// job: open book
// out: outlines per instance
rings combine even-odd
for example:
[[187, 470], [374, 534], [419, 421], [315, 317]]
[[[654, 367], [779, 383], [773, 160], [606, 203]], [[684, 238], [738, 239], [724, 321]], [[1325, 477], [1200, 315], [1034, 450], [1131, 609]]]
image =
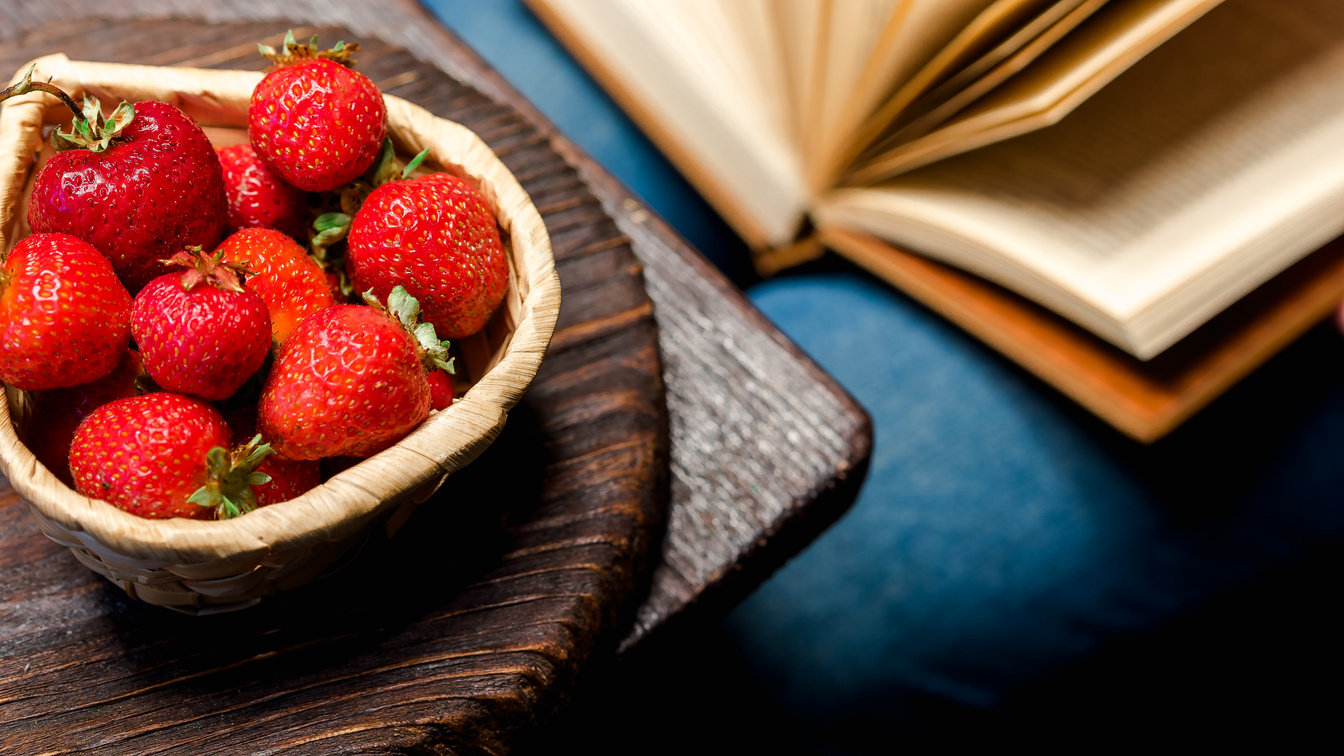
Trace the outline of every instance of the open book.
[[816, 254], [821, 240], [909, 290], [901, 272], [909, 250], [1001, 285], [1110, 343], [1141, 366], [1344, 230], [1344, 1], [1324, 0], [528, 0], [756, 251], [762, 268], [776, 269]]

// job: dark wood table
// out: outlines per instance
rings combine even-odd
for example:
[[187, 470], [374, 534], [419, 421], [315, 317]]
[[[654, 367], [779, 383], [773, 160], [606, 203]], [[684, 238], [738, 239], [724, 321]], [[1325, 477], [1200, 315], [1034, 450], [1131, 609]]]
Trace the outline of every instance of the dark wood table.
[[[127, 601], [39, 535], [7, 484], [0, 493], [0, 594], [0, 753], [40, 752], [75, 742], [64, 723], [104, 728], [79, 745], [102, 753], [142, 753], [191, 743], [192, 752], [272, 749], [284, 753], [500, 752], [565, 706], [587, 671], [604, 660], [654, 654], [730, 608], [849, 507], [866, 469], [872, 433], [867, 415], [834, 382], [762, 318], [730, 283], [551, 125], [474, 54], [415, 4], [175, 2], [166, 15], [214, 22], [159, 20], [165, 6], [152, 3], [75, 3], [88, 11], [3, 0], [0, 70], [41, 54], [101, 35], [105, 60], [136, 54], [143, 63], [240, 66], [252, 39], [273, 36], [291, 24], [347, 29], [370, 49], [360, 67], [414, 72], [382, 83], [392, 93], [449, 110], [493, 145], [537, 199], [555, 240], [566, 292], [562, 321], [544, 374], [491, 453], [461, 475], [456, 488], [488, 496], [505, 459], [521, 455], [546, 472], [509, 481], [510, 500], [474, 513], [417, 514], [403, 534], [354, 563], [357, 592], [319, 585], [282, 604], [204, 624]], [[441, 547], [425, 530], [458, 528], [453, 552], [403, 556], [402, 551]], [[245, 747], [231, 735], [242, 722], [249, 728]], [[607, 430], [597, 442], [580, 436], [598, 426]], [[588, 364], [605, 366], [599, 380], [584, 371]], [[498, 521], [505, 536], [481, 537]], [[473, 642], [491, 651], [474, 657]]]

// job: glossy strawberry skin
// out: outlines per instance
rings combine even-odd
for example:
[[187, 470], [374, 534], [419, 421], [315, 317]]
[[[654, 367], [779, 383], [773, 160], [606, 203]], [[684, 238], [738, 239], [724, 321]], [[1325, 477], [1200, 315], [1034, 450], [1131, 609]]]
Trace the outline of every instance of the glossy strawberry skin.
[[85, 384], [103, 377], [115, 368], [129, 342], [131, 299], [106, 259], [91, 245], [65, 234], [36, 234], [19, 241], [4, 263], [4, 276], [8, 281], [0, 295], [0, 380], [24, 390], [45, 390]]
[[424, 320], [433, 324], [440, 338], [460, 339], [481, 329], [504, 298], [508, 283], [508, 265], [494, 216], [485, 198], [465, 181], [448, 174], [432, 174], [424, 177], [386, 183], [372, 192], [353, 219], [348, 237], [347, 268], [359, 293], [371, 289], [383, 300], [398, 283], [420, 302]]
[[244, 262], [256, 273], [247, 278], [247, 286], [261, 296], [268, 308], [273, 337], [277, 343], [284, 344], [302, 319], [311, 314], [335, 304], [325, 272], [295, 241], [279, 231], [267, 229], [243, 229], [229, 236], [220, 246], [224, 262]]
[[228, 291], [203, 283], [185, 291], [181, 271], [156, 277], [135, 297], [131, 314], [132, 330], [146, 370], [158, 385], [167, 391], [188, 394], [209, 400], [228, 398], [261, 367], [271, 346], [271, 330], [266, 304], [256, 292], [245, 288], [242, 292]]
[[303, 321], [281, 350], [263, 388], [258, 412], [260, 433], [280, 453], [290, 459], [312, 460], [339, 455], [367, 457], [394, 444], [429, 416], [430, 391], [414, 340], [390, 316], [373, 308], [356, 305], [338, 305], [318, 312]]
[[455, 394], [449, 374], [441, 369], [435, 369], [428, 374], [427, 379], [431, 388], [431, 407], [436, 410], [443, 410], [452, 405]]
[[28, 447], [42, 464], [66, 485], [74, 487], [68, 461], [71, 446], [76, 429], [92, 411], [114, 400], [138, 395], [136, 381], [144, 374], [140, 357], [136, 351], [127, 349], [113, 371], [106, 376], [87, 384], [37, 393], [33, 419], [29, 426]]
[[222, 173], [216, 152], [198, 125], [178, 109], [165, 103], [150, 101], [135, 104], [135, 117], [117, 142], [103, 154], [77, 148], [58, 153], [49, 160], [35, 179], [28, 221], [35, 232], [65, 232], [89, 242], [111, 261], [114, 269], [132, 294], [164, 271], [161, 261], [191, 244], [211, 250], [221, 239], [227, 212]]
[[240, 144], [217, 149], [221, 165], [228, 208], [228, 216], [225, 233], [230, 234], [242, 228], [260, 228], [275, 229], [295, 238], [302, 238], [306, 230], [307, 221], [306, 195], [303, 191], [287, 183], [271, 172], [256, 154], [250, 144]]
[[278, 68], [266, 75], [254, 90], [249, 107], [249, 136], [258, 156], [278, 177], [301, 189], [314, 192], [338, 189], [363, 174], [375, 161], [386, 135], [386, 106], [378, 89], [368, 77], [331, 60], [315, 59]]
[[271, 482], [252, 486], [259, 506], [266, 506], [296, 498], [321, 483], [321, 466], [317, 460], [292, 460], [276, 455], [271, 455], [262, 461], [256, 470], [271, 477]]
[[207, 453], [214, 446], [229, 447], [230, 431], [216, 408], [195, 398], [170, 393], [155, 393], [115, 401], [94, 410], [76, 431], [69, 458], [71, 471], [78, 491], [91, 498], [102, 499], [130, 513], [149, 518], [187, 517], [205, 520], [213, 516], [213, 510], [186, 501], [207, 479]]

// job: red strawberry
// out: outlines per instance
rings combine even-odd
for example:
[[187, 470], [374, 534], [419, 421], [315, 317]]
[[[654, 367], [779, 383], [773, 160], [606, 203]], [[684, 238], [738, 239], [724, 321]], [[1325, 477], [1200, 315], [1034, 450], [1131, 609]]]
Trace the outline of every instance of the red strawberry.
[[163, 275], [148, 284], [134, 299], [131, 316], [132, 329], [147, 372], [163, 389], [213, 400], [228, 398], [262, 366], [271, 345], [271, 329], [265, 300], [240, 282], [236, 263], [220, 263], [220, 253], [207, 257], [197, 249], [177, 254], [172, 260], [189, 270]]
[[257, 156], [250, 144], [240, 144], [217, 149], [221, 164], [228, 208], [227, 234], [243, 228], [261, 228], [276, 229], [292, 237], [301, 238], [305, 234], [307, 213], [305, 193], [274, 175]]
[[52, 139], [60, 151], [47, 162], [34, 180], [28, 222], [35, 232], [64, 232], [87, 241], [106, 256], [127, 288], [133, 293], [163, 270], [158, 262], [190, 244], [211, 248], [220, 241], [227, 213], [221, 168], [214, 149], [197, 123], [172, 105], [153, 101], [119, 105], [108, 121], [103, 118], [97, 98], [86, 96], [82, 111], [58, 88], [25, 80], [11, 95], [37, 89], [59, 95], [76, 115], [71, 134], [56, 133]]
[[442, 410], [452, 405], [455, 395], [451, 380], [447, 371], [441, 369], [431, 370], [427, 377], [431, 390], [431, 409]]
[[279, 345], [285, 342], [301, 320], [312, 313], [335, 304], [324, 271], [295, 241], [279, 231], [267, 229], [243, 229], [228, 237], [216, 252], [224, 262], [245, 263], [253, 273], [247, 280], [247, 287], [258, 293], [267, 305], [274, 339]]
[[312, 192], [335, 190], [363, 174], [375, 161], [386, 135], [386, 106], [378, 89], [369, 78], [349, 68], [349, 53], [359, 50], [357, 44], [345, 45], [339, 42], [331, 51], [317, 51], [315, 36], [309, 46], [298, 44], [291, 33], [287, 34], [283, 50], [277, 53], [273, 48], [258, 46], [278, 66], [264, 77], [254, 90], [249, 107], [249, 136], [258, 156], [275, 174], [296, 187]]
[[386, 297], [398, 283], [420, 301], [425, 321], [433, 324], [441, 337], [455, 339], [480, 331], [504, 297], [508, 283], [508, 265], [494, 216], [484, 197], [462, 179], [442, 173], [382, 184], [369, 195], [350, 224], [346, 265], [357, 292], [372, 290], [378, 297]]
[[380, 307], [338, 305], [321, 311], [304, 320], [281, 350], [264, 386], [258, 413], [261, 432], [280, 453], [291, 459], [313, 459], [341, 455], [367, 457], [394, 444], [428, 416], [431, 400], [424, 359], [446, 367], [446, 352], [428, 324], [415, 325], [418, 304], [401, 288], [389, 298], [390, 313]]
[[75, 431], [86, 416], [99, 407], [115, 400], [138, 395], [137, 380], [144, 374], [140, 358], [136, 351], [127, 349], [114, 370], [106, 376], [88, 384], [38, 393], [33, 420], [30, 424], [27, 445], [41, 463], [68, 486], [74, 486], [69, 467], [68, 458]]
[[11, 251], [0, 273], [0, 380], [23, 390], [40, 390], [76, 386], [102, 378], [116, 367], [129, 342], [131, 299], [105, 257], [87, 243], [66, 234], [37, 234], [21, 240]]
[[290, 460], [278, 455], [273, 455], [265, 458], [255, 471], [270, 477], [267, 482], [253, 485], [257, 506], [266, 506], [296, 498], [321, 483], [321, 466], [317, 460]]
[[104, 500], [128, 512], [150, 518], [185, 517], [208, 519], [215, 509], [188, 501], [209, 479], [208, 453], [220, 446], [220, 455], [230, 444], [230, 432], [219, 412], [206, 402], [179, 394], [155, 393], [118, 400], [95, 409], [77, 429], [69, 456], [70, 467], [77, 489], [86, 496]]

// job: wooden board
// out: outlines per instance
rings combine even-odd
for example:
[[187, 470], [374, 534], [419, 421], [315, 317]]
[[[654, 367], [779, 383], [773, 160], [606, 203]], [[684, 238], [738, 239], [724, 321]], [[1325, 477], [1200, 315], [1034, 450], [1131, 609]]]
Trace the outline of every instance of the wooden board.
[[[338, 576], [243, 612], [212, 618], [183, 618], [133, 601], [41, 536], [12, 489], [0, 490], [0, 753], [87, 750], [103, 753], [374, 752], [501, 752], [515, 734], [545, 720], [571, 692], [576, 675], [596, 652], [614, 650], [642, 594], [667, 499], [668, 429], [653, 310], [631, 244], [537, 124], [394, 46], [361, 36], [360, 66], [381, 88], [476, 130], [518, 177], [547, 221], [566, 298], [543, 370], [491, 449], [425, 503], [391, 543], [370, 542]], [[263, 68], [256, 41], [277, 44], [288, 24], [227, 24], [205, 27], [191, 21], [87, 21], [41, 30], [0, 51], [0, 70], [12, 70], [36, 55], [76, 49], [84, 59], [228, 68]], [[349, 30], [292, 24], [297, 36], [354, 40]]]

